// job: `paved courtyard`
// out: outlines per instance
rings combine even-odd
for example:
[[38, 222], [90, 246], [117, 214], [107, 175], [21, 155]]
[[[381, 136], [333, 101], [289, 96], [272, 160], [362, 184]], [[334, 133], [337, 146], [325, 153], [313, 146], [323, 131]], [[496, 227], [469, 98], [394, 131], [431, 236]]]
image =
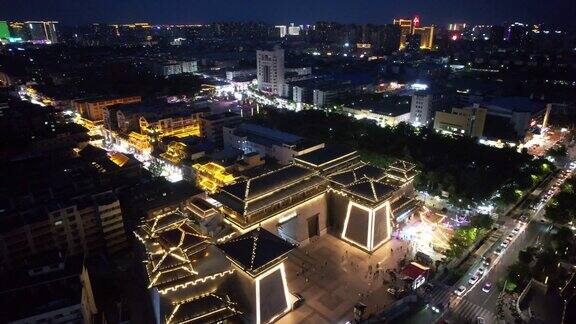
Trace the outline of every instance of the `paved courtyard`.
[[385, 269], [398, 269], [399, 262], [407, 253], [408, 242], [394, 239], [388, 242], [371, 255], [329, 234], [315, 239], [312, 243], [293, 252], [286, 263], [287, 268], [288, 286], [291, 292], [301, 294], [305, 300], [304, 304], [280, 319], [277, 323], [345, 323], [353, 318], [353, 306], [360, 301], [367, 305], [366, 315], [382, 310], [393, 302], [393, 297], [386, 291], [390, 278]]

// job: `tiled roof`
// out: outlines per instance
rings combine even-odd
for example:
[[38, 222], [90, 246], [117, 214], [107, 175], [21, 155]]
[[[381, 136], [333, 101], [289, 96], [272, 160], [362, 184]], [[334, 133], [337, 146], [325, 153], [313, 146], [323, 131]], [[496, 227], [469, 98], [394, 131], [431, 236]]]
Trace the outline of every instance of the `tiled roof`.
[[258, 273], [269, 264], [288, 253], [296, 247], [288, 242], [266, 230], [260, 227], [238, 237], [221, 244], [218, 247], [247, 272], [253, 275]]
[[376, 203], [388, 198], [395, 190], [395, 188], [387, 184], [373, 180], [367, 180], [355, 183], [345, 188], [344, 191], [360, 197], [365, 199], [373, 203]]
[[284, 187], [301, 180], [314, 174], [315, 172], [295, 165], [291, 165], [256, 177], [224, 187], [222, 190], [242, 200], [250, 200], [255, 198], [272, 190]]
[[364, 179], [369, 179], [378, 180], [382, 179], [385, 175], [385, 170], [373, 166], [362, 162], [357, 166], [352, 169], [337, 173], [329, 176], [330, 181], [334, 182], [340, 185], [345, 186], [349, 185], [357, 181]]
[[324, 164], [342, 159], [345, 157], [356, 153], [356, 150], [348, 148], [336, 146], [329, 146], [331, 147], [326, 147], [315, 150], [309, 153], [305, 154], [295, 157], [295, 160], [298, 160], [314, 166], [320, 166]]
[[214, 294], [209, 294], [191, 300], [187, 300], [181, 303], [175, 305], [166, 323], [168, 324], [177, 323], [218, 323], [234, 316], [240, 314], [235, 303], [231, 302], [227, 295], [222, 297]]

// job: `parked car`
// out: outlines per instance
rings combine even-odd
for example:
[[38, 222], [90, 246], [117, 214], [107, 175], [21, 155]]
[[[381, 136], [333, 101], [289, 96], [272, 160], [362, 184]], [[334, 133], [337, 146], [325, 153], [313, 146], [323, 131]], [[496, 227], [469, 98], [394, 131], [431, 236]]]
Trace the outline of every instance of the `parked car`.
[[491, 257], [485, 257], [483, 263], [484, 266], [487, 267], [491, 264], [492, 260]]
[[488, 292], [491, 290], [492, 284], [490, 282], [486, 282], [482, 288], [482, 291], [487, 293]]
[[475, 275], [471, 277], [468, 282], [470, 283], [468, 284], [474, 285], [477, 281], [478, 283], [479, 277], [476, 275]]
[[479, 276], [483, 276], [485, 272], [485, 268], [481, 267], [479, 269], [478, 267], [477, 274]]
[[461, 286], [457, 288], [454, 292], [458, 297], [462, 296], [466, 290], [466, 287], [465, 286]]
[[494, 254], [498, 255], [502, 254], [503, 250], [502, 248], [497, 248], [494, 252]]

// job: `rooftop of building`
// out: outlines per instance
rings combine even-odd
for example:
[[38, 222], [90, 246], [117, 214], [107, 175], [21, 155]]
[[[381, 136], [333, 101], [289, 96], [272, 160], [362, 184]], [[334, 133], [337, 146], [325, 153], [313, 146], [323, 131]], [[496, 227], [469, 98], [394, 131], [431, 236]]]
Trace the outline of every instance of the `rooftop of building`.
[[203, 120], [214, 121], [215, 121], [232, 118], [240, 118], [242, 117], [238, 114], [230, 112], [223, 112], [225, 113], [212, 114], [205, 116], [202, 117]]
[[308, 153], [295, 157], [295, 161], [301, 162], [305, 165], [309, 165], [315, 167], [321, 167], [327, 164], [336, 162], [347, 158], [357, 154], [356, 150], [350, 148], [339, 146], [326, 146], [326, 147], [318, 149]]
[[546, 106], [542, 103], [531, 100], [529, 97], [497, 97], [481, 104], [486, 107], [490, 110], [498, 109], [498, 108], [513, 112], [525, 112], [536, 113], [542, 111]]
[[347, 108], [358, 109], [365, 109], [382, 114], [390, 116], [397, 116], [405, 114], [410, 112], [410, 106], [411, 98], [407, 96], [391, 96], [387, 97], [373, 98], [367, 97], [366, 99], [358, 98], [349, 102], [344, 104]]
[[349, 194], [360, 198], [368, 203], [368, 204], [373, 205], [380, 203], [390, 198], [397, 188], [396, 187], [384, 182], [371, 179], [363, 179], [347, 186], [341, 190]]
[[168, 318], [167, 323], [219, 323], [228, 320], [241, 314], [239, 307], [226, 296], [222, 296], [212, 293], [188, 300], [176, 304]]
[[402, 275], [409, 278], [414, 280], [420, 276], [426, 274], [427, 272], [430, 268], [422, 265], [416, 262], [410, 262], [402, 271]]
[[297, 247], [290, 243], [262, 228], [259, 227], [255, 229], [219, 245], [218, 246], [229, 258], [243, 270], [253, 276], [256, 276], [267, 269], [272, 265], [278, 262], [291, 251]]
[[386, 171], [380, 168], [362, 162], [357, 166], [351, 169], [340, 172], [333, 174], [328, 177], [331, 182], [341, 186], [346, 186], [350, 185], [355, 182], [365, 179], [379, 180], [386, 176]]
[[244, 134], [249, 134], [255, 136], [259, 138], [264, 138], [273, 141], [277, 143], [282, 143], [292, 145], [297, 143], [303, 140], [303, 138], [299, 136], [274, 129], [254, 124], [248, 123], [243, 123], [236, 127], [235, 132], [236, 133], [241, 136]]
[[100, 95], [96, 96], [88, 97], [82, 99], [74, 100], [74, 102], [79, 103], [96, 103], [104, 101], [116, 100], [119, 99], [136, 98], [141, 98], [138, 95], [130, 96], [110, 95]]
[[7, 273], [3, 273], [0, 279], [0, 304], [5, 305], [10, 305], [10, 307], [0, 307], [0, 321], [5, 322], [21, 319], [74, 305], [80, 304], [82, 287], [79, 276], [82, 270], [82, 256], [68, 258], [62, 257], [50, 261], [46, 259], [44, 264], [36, 264], [32, 267], [19, 268]]
[[[219, 192], [213, 195], [213, 198], [221, 203], [229, 209], [243, 216], [259, 213], [269, 206], [276, 204], [299, 193], [319, 187], [325, 188], [326, 181], [315, 171], [294, 165], [290, 165], [271, 171], [267, 172], [237, 183], [223, 187]], [[232, 219], [237, 223], [243, 226], [248, 226], [253, 223], [274, 215], [271, 213], [266, 213], [256, 217], [244, 218], [244, 217]], [[300, 196], [293, 203], [309, 198], [308, 196]]]
[[376, 80], [371, 76], [364, 73], [340, 73], [342, 74], [325, 75], [316, 77], [309, 79], [291, 82], [291, 85], [309, 89], [325, 91], [342, 89], [351, 87], [370, 84]]
[[152, 100], [134, 103], [112, 105], [108, 108], [111, 110], [120, 111], [126, 115], [143, 114], [154, 114], [169, 117], [167, 116], [182, 114], [190, 114], [203, 109], [195, 108], [184, 102], [169, 103], [164, 99], [156, 99]]

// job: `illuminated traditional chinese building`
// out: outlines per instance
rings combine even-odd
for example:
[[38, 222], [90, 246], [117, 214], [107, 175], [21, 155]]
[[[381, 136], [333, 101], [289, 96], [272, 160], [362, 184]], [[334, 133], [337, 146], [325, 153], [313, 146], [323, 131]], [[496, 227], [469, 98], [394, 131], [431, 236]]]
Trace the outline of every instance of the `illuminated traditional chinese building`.
[[224, 186], [229, 185], [235, 182], [235, 177], [231, 173], [227, 172], [225, 167], [213, 162], [209, 162], [204, 164], [198, 163], [194, 164], [193, 168], [195, 172], [196, 182], [199, 187], [212, 193], [216, 192], [220, 188]]
[[342, 239], [370, 252], [375, 250], [389, 239], [392, 231], [394, 220], [394, 206], [396, 202], [404, 198], [411, 191], [405, 189], [410, 183], [414, 175], [406, 179], [394, 178], [389, 176], [388, 171], [363, 163], [358, 164], [346, 170], [330, 175], [330, 216], [333, 221], [334, 229], [341, 234]]
[[325, 147], [295, 158], [295, 164], [277, 169], [224, 187], [212, 197], [223, 205], [220, 208], [226, 220], [242, 233], [259, 225], [288, 240], [306, 245], [313, 236], [325, 234], [330, 224], [336, 232], [341, 233], [340, 238], [368, 252], [372, 252], [384, 243], [390, 237], [395, 221], [394, 215], [409, 215], [414, 208], [412, 180], [416, 174], [414, 165], [403, 161], [395, 162], [387, 169], [376, 168], [360, 161], [357, 151], [342, 148]]
[[328, 182], [316, 171], [295, 165], [289, 165], [224, 187], [212, 197], [222, 204], [221, 210], [229, 222], [242, 233], [256, 227], [260, 224], [270, 231], [277, 233], [282, 237], [303, 244], [308, 243], [310, 238], [326, 233], [327, 227], [327, 209], [325, 196]]
[[296, 247], [260, 227], [245, 234], [214, 245], [209, 238], [198, 233], [189, 219], [184, 213], [177, 209], [166, 211], [158, 211], [150, 215], [135, 232], [136, 237], [142, 242], [146, 254], [145, 266], [148, 276], [148, 288], [151, 292], [151, 297], [157, 323], [215, 323], [228, 320], [232, 322], [270, 323], [290, 310], [295, 297], [288, 292], [284, 262], [287, 254]]
[[159, 155], [166, 160], [171, 162], [172, 164], [177, 165], [183, 160], [187, 158], [188, 153], [187, 152], [187, 145], [184, 143], [176, 141], [173, 141], [168, 144], [167, 150]]
[[135, 231], [135, 235], [144, 245], [146, 257], [145, 266], [148, 276], [148, 287], [151, 291], [151, 297], [157, 323], [178, 323], [193, 322], [214, 323], [240, 314], [237, 306], [220, 287], [232, 276], [235, 270], [231, 267], [230, 263], [214, 245], [209, 244], [207, 237], [198, 234], [191, 226], [186, 216], [177, 210], [163, 213], [159, 212], [145, 220], [141, 226]]
[[264, 323], [271, 323], [292, 309], [292, 305], [296, 298], [289, 292], [284, 261], [288, 254], [297, 247], [278, 237], [265, 229], [259, 227], [255, 229], [229, 241], [218, 245], [232, 263], [232, 267], [235, 271], [234, 275], [237, 281], [238, 286], [230, 292], [232, 297], [237, 300], [242, 307], [247, 310], [246, 315], [248, 322], [257, 324]]

